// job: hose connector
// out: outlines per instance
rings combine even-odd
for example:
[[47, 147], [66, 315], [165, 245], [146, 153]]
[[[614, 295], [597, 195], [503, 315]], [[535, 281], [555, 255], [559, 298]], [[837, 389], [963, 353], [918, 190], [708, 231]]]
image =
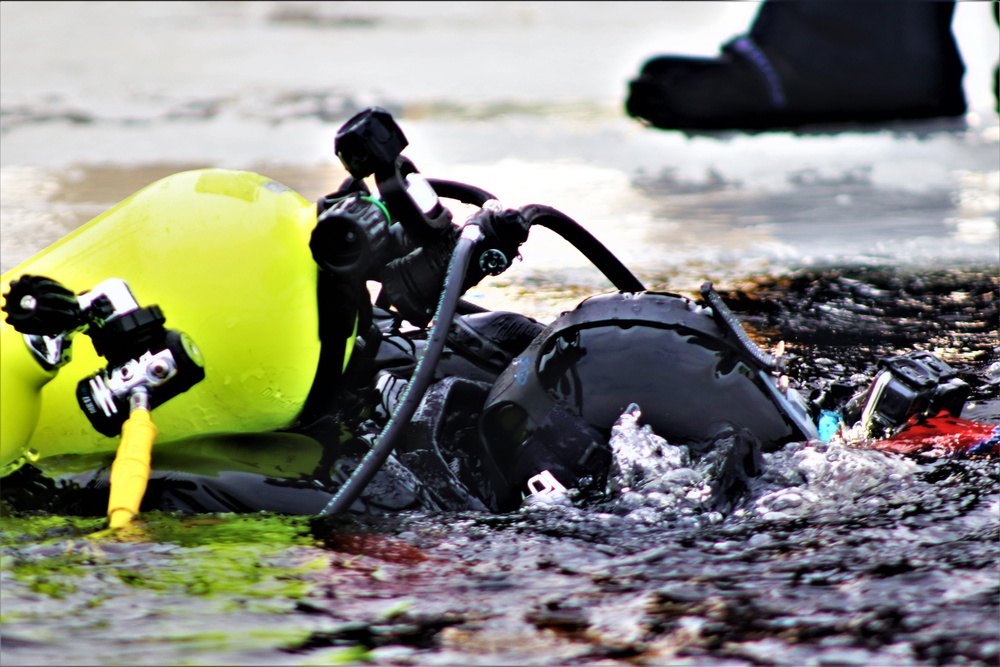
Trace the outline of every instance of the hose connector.
[[122, 427], [120, 443], [111, 469], [108, 511], [109, 527], [113, 529], [121, 528], [130, 524], [133, 516], [139, 512], [139, 508], [147, 487], [151, 469], [151, 453], [158, 431], [151, 418], [148, 389], [138, 388], [130, 395], [130, 415]]

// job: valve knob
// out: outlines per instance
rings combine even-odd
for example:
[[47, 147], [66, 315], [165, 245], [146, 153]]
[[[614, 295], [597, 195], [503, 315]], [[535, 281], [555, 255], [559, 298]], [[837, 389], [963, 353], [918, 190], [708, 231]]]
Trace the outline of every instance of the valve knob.
[[42, 276], [26, 275], [10, 283], [10, 289], [4, 296], [4, 303], [2, 309], [6, 314], [6, 321], [17, 331], [23, 334], [51, 336], [57, 336], [78, 328], [85, 323], [84, 317], [75, 294], [60, 283]]
[[408, 143], [402, 131], [395, 122], [389, 112], [379, 107], [370, 107], [348, 120], [338, 132], [335, 139], [335, 150], [342, 163], [355, 179], [362, 179], [370, 175], [392, 170], [396, 159]]

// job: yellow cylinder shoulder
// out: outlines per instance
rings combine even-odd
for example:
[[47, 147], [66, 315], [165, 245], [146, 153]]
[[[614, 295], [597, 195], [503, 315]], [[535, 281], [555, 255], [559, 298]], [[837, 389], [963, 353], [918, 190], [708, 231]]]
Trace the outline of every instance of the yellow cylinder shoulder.
[[[47, 276], [80, 293], [111, 277], [125, 280], [141, 305], [159, 305], [166, 317], [166, 326], [186, 333], [200, 347], [205, 363], [205, 380], [157, 408], [155, 417], [161, 445], [196, 435], [269, 431], [289, 426], [296, 418], [313, 383], [320, 351], [317, 304], [317, 271], [308, 243], [316, 218], [315, 205], [283, 185], [255, 173], [214, 169], [178, 173], [152, 184], [2, 276], [2, 288], [25, 273]], [[72, 359], [41, 391], [40, 411], [26, 443], [17, 443], [25, 434], [3, 431], [3, 457], [28, 447], [44, 458], [64, 454], [114, 453], [117, 439], [97, 434], [76, 403], [76, 383], [105, 365], [86, 336], [79, 335], [73, 343]], [[7, 364], [7, 345], [16, 347], [20, 342], [4, 334], [4, 423], [9, 405], [29, 400], [20, 389], [6, 389], [27, 382], [28, 371]]]

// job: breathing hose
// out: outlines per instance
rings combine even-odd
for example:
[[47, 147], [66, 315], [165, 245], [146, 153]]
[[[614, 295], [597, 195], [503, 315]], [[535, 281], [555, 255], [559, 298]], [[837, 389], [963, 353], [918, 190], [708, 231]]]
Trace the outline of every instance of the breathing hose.
[[475, 206], [482, 207], [485, 202], [496, 198], [494, 195], [476, 186], [449, 180], [429, 178], [427, 180], [439, 197], [451, 199]]
[[149, 397], [147, 389], [137, 389], [131, 395], [129, 417], [122, 426], [120, 443], [111, 469], [110, 480], [110, 494], [107, 513], [110, 528], [115, 529], [129, 525], [134, 515], [138, 513], [141, 502], [147, 487], [151, 469], [151, 451], [157, 435], [157, 429], [151, 418], [149, 407]]
[[711, 282], [704, 282], [700, 289], [700, 294], [712, 309], [713, 316], [723, 329], [735, 336], [745, 351], [749, 354], [761, 365], [770, 371], [783, 369], [784, 361], [761, 349], [746, 333], [741, 324], [725, 304], [721, 297], [715, 290]]
[[[483, 230], [476, 224], [470, 222], [462, 229], [451, 258], [428, 340], [421, 352], [412, 376], [399, 403], [375, 443], [348, 478], [318, 515], [327, 516], [342, 513], [354, 503], [384, 463], [418, 407], [433, 378], [435, 369], [443, 351], [452, 320], [461, 304], [464, 282], [475, 246], [484, 238]], [[555, 208], [541, 205], [530, 205], [518, 210], [530, 226], [539, 225], [554, 231], [574, 246], [604, 274], [617, 289], [628, 292], [642, 292], [646, 288], [606, 247], [577, 222]], [[428, 179], [437, 195], [481, 207], [495, 197], [485, 190], [457, 182]]]
[[404, 394], [386, 426], [371, 449], [325, 507], [319, 512], [319, 516], [339, 514], [351, 506], [384, 463], [415, 412], [432, 380], [436, 366], [441, 356], [461, 296], [465, 275], [475, 246], [483, 237], [482, 231], [477, 224], [467, 224], [461, 231], [451, 259], [429, 337], [419, 356], [411, 379], [404, 389]]
[[582, 226], [564, 213], [552, 207], [543, 205], [528, 205], [519, 210], [532, 226], [537, 225], [547, 228], [558, 234], [573, 245], [603, 273], [617, 289], [626, 292], [638, 292], [645, 291], [645, 287], [618, 258]]
[[[450, 199], [482, 208], [486, 202], [497, 199], [493, 194], [479, 187], [464, 183], [444, 179], [428, 178], [428, 182], [439, 197]], [[462, 315], [487, 311], [487, 309], [479, 305], [468, 302], [464, 300], [460, 300], [456, 311]]]

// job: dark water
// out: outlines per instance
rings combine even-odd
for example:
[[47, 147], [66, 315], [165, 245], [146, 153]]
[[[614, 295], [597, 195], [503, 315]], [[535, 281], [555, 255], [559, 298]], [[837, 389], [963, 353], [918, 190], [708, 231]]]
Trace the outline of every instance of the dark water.
[[[146, 516], [131, 536], [99, 534], [100, 520], [21, 515], [6, 506], [3, 521], [3, 664], [307, 664], [366, 661], [377, 664], [922, 665], [995, 665], [1000, 653], [997, 637], [1000, 486], [996, 460], [904, 457], [841, 444], [794, 444], [764, 457], [761, 473], [733, 496], [719, 493], [732, 482], [731, 472], [708, 457], [696, 460], [625, 420], [612, 438], [619, 457], [604, 497], [535, 504], [509, 515], [404, 513], [396, 516], [316, 519], [262, 515]], [[981, 420], [1000, 424], [1000, 373], [996, 351], [997, 277], [968, 268], [915, 276], [890, 269], [837, 268], [755, 279], [756, 288], [724, 295], [759, 340], [786, 339], [805, 391], [833, 380], [869, 383], [877, 356], [930, 345], [974, 387], [969, 409]]]

